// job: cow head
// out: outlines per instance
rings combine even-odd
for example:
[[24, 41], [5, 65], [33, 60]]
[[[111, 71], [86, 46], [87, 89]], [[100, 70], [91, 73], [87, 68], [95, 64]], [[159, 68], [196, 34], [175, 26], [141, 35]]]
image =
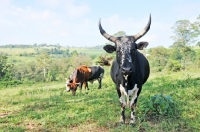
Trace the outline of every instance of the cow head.
[[72, 91], [72, 95], [75, 95], [77, 88], [80, 83], [73, 83], [73, 80], [65, 78], [66, 80], [66, 91], [68, 92]]
[[148, 24], [146, 26], [142, 31], [135, 35], [131, 36], [127, 36], [115, 37], [108, 34], [104, 31], [101, 25], [100, 19], [99, 22], [99, 29], [101, 34], [107, 39], [115, 43], [115, 45], [108, 45], [104, 46], [104, 50], [109, 53], [116, 51], [116, 59], [121, 69], [121, 71], [124, 76], [129, 75], [133, 72], [135, 71], [135, 67], [134, 67], [136, 55], [136, 51], [137, 49], [141, 50], [146, 47], [147, 47], [148, 43], [149, 42], [139, 42], [137, 45], [136, 41], [147, 33], [150, 28], [151, 22], [151, 15], [150, 15]]

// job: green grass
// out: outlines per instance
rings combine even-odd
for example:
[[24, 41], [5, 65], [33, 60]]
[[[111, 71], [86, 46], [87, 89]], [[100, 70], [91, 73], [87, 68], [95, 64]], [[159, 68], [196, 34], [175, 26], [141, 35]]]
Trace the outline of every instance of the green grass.
[[0, 48], [0, 54], [2, 52], [6, 53], [10, 55], [19, 55], [21, 53], [36, 53], [34, 49], [35, 48]]
[[[128, 123], [130, 116], [130, 111], [128, 107], [126, 110], [126, 124], [122, 125], [117, 124], [120, 117], [120, 109], [119, 100], [114, 86], [107, 72], [103, 81], [103, 85], [102, 89], [97, 89], [98, 85], [96, 81], [94, 84], [89, 84], [90, 91], [84, 89], [80, 92], [79, 88], [76, 96], [72, 96], [70, 91], [66, 93], [64, 83], [42, 83], [30, 85], [19, 85], [15, 87], [0, 89], [0, 131], [10, 131], [14, 132], [25, 131], [57, 131], [61, 132], [70, 131], [105, 131], [114, 132], [142, 131], [152, 132], [165, 131], [178, 132], [176, 131], [185, 132], [196, 132], [200, 131], [200, 75], [192, 76], [192, 73], [187, 74], [183, 72], [178, 73], [164, 74], [158, 76], [150, 75], [152, 76], [144, 86], [142, 91], [138, 99], [138, 103], [136, 111], [137, 121], [135, 126], [129, 126]], [[142, 111], [142, 104], [151, 96], [156, 94], [171, 95], [176, 103], [175, 112], [174, 114], [164, 115], [154, 114], [148, 115], [144, 115], [144, 111]]]
[[[21, 52], [22, 54], [25, 53], [36, 53], [35, 48], [0, 48], [0, 53], [3, 52], [3, 53], [7, 53], [8, 55], [19, 56]], [[94, 55], [99, 56], [97, 55], [105, 54], [105, 51], [103, 49], [99, 49], [85, 48], [62, 48], [62, 50], [64, 50], [69, 49], [71, 53], [72, 52], [75, 50], [79, 53], [85, 53], [89, 55]], [[43, 48], [39, 48], [39, 50], [43, 49], [47, 48], [45, 49], [50, 49], [53, 47], [41, 47]]]
[[94, 55], [99, 56], [97, 55], [105, 54], [105, 52], [102, 47], [102, 49], [98, 49], [84, 48], [70, 48], [70, 52], [74, 51], [75, 50], [79, 53], [85, 53], [89, 55]]

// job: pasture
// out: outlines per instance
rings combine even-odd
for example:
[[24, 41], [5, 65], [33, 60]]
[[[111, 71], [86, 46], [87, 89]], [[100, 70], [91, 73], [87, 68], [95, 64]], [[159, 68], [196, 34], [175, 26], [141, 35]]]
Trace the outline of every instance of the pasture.
[[97, 56], [105, 53], [103, 49], [103, 48], [98, 49], [86, 48], [70, 48], [70, 51], [75, 51], [75, 50], [79, 53], [85, 53], [89, 55], [96, 55]]
[[[71, 93], [65, 91], [65, 82], [40, 83], [28, 85], [19, 85], [0, 89], [0, 131], [7, 131], [18, 132], [23, 131], [43, 131], [56, 132], [54, 131], [63, 132], [81, 132], [86, 131], [99, 132], [97, 131], [106, 132], [120, 132], [124, 131], [126, 132], [130, 131], [137, 132], [137, 131], [144, 132], [156, 132], [160, 131], [173, 132], [196, 132], [200, 131], [200, 75], [195, 72], [158, 73], [151, 73], [150, 78], [144, 86], [142, 91], [138, 99], [138, 102], [136, 110], [136, 118], [137, 122], [135, 126], [130, 126], [128, 123], [130, 116], [130, 110], [126, 108], [127, 123], [124, 125], [117, 124], [120, 116], [120, 106], [118, 96], [109, 74], [109, 68], [106, 68], [106, 73], [103, 79], [102, 89], [97, 89], [99, 83], [89, 84], [89, 92], [82, 88], [82, 92], [78, 89], [76, 96], [72, 96]], [[163, 107], [160, 107], [160, 111], [154, 112], [151, 104], [150, 97], [159, 94], [170, 97], [171, 101], [173, 98], [174, 105], [169, 112], [164, 113], [167, 104], [163, 103]]]
[[[35, 51], [37, 51], [36, 49], [43, 51], [43, 50], [48, 49], [50, 50], [56, 48], [54, 47], [36, 47], [34, 48], [0, 48], [0, 53], [3, 52], [1, 53], [5, 53], [9, 55], [14, 55], [14, 56], [18, 55], [19, 56], [20, 54], [27, 53], [27, 54], [34, 53], [38, 53]], [[79, 53], [85, 53], [89, 55], [99, 55], [105, 53], [103, 49], [102, 48], [98, 49], [92, 48], [77, 48], [69, 47], [71, 48], [61, 47], [61, 50], [64, 50], [69, 49], [69, 52], [77, 51]]]

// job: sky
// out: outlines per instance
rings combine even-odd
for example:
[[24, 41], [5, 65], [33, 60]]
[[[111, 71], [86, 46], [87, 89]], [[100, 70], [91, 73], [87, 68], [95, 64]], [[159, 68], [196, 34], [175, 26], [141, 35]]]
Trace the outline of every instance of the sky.
[[103, 29], [109, 34], [112, 35], [119, 31], [123, 31], [128, 35], [134, 35], [141, 31], [145, 27], [148, 22], [150, 13], [152, 18], [151, 27], [147, 34], [136, 42], [145, 41], [149, 42], [149, 48], [160, 46], [168, 47], [173, 44], [173, 40], [169, 37], [174, 35], [172, 28], [177, 20], [188, 20], [193, 23], [200, 14], [200, 0], [167, 0], [163, 1], [159, 0], [0, 0], [0, 45], [13, 44], [42, 44], [44, 43], [49, 44], [58, 44], [62, 46], [89, 47], [99, 45], [103, 45], [108, 42], [99, 32], [98, 24], [100, 17]]

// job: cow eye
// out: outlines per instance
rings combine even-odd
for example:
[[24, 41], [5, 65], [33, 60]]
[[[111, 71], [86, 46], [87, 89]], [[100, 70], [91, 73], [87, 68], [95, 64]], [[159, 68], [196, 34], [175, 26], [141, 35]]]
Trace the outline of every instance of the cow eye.
[[131, 53], [132, 51], [134, 54], [135, 50], [136, 49], [131, 49]]

